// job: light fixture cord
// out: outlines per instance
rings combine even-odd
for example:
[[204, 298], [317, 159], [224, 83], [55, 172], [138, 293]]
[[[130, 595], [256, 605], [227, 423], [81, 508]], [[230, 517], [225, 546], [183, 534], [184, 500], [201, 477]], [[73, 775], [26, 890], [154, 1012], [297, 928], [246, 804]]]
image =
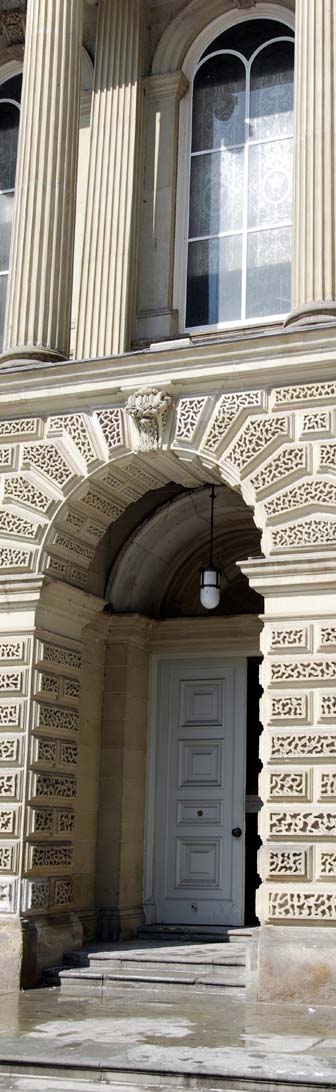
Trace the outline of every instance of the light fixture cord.
[[211, 511], [210, 534], [210, 563], [213, 567], [213, 537], [214, 515], [214, 509], [215, 491], [215, 487], [212, 483], [211, 488]]

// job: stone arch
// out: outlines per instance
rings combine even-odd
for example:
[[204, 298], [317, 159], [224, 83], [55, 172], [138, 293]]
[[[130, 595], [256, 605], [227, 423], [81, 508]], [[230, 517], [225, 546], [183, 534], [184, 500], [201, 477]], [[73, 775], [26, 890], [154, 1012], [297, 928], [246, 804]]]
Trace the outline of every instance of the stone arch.
[[97, 545], [130, 503], [135, 503], [144, 493], [174, 481], [188, 488], [212, 481], [223, 481], [241, 492], [246, 503], [254, 508], [256, 525], [262, 529], [262, 547], [265, 557], [321, 545], [334, 548], [336, 540], [336, 485], [334, 480], [335, 446], [332, 415], [328, 407], [336, 396], [334, 382], [282, 388], [214, 391], [177, 395], [172, 402], [170, 395], [148, 389], [138, 393], [138, 409], [131, 399], [121, 404], [41, 418], [29, 417], [0, 421], [1, 506], [0, 511], [0, 566], [2, 575], [43, 572], [81, 588], [87, 587], [87, 576]]
[[259, 2], [246, 10], [244, 5], [237, 3], [234, 9], [228, 4], [223, 4], [222, 0], [211, 0], [205, 7], [201, 0], [192, 0], [189, 4], [173, 19], [164, 32], [157, 46], [152, 65], [152, 74], [172, 72], [184, 67], [185, 58], [193, 43], [197, 41], [198, 56], [194, 57], [194, 62], [211, 39], [224, 29], [226, 24], [231, 25], [243, 19], [257, 18], [258, 16], [287, 22], [293, 26], [294, 3], [277, 3]]

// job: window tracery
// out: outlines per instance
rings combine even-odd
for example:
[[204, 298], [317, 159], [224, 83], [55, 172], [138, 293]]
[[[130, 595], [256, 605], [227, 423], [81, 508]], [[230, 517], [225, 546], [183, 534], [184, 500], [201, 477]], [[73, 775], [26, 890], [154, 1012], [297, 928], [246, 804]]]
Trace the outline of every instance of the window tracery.
[[214, 326], [250, 321], [264, 317], [280, 317], [290, 311], [292, 180], [293, 75], [293, 38], [281, 24], [268, 20], [252, 20], [244, 30], [238, 25], [216, 39], [201, 58], [194, 80], [190, 191], [186, 323], [187, 328]]

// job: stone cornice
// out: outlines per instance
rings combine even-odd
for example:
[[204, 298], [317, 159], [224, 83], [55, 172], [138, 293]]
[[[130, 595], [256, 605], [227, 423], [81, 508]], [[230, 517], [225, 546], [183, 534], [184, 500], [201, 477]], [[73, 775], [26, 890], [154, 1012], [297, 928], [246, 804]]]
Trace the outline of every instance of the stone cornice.
[[316, 551], [315, 556], [298, 554], [287, 558], [261, 558], [251, 559], [237, 563], [240, 569], [248, 579], [251, 586], [262, 595], [269, 595], [275, 598], [284, 596], [311, 595], [321, 591], [334, 593], [336, 585], [336, 557]]
[[133, 352], [109, 358], [51, 363], [19, 365], [0, 369], [0, 391], [3, 416], [11, 410], [15, 413], [50, 411], [52, 401], [52, 412], [78, 410], [86, 406], [119, 404], [126, 400], [130, 391], [145, 386], [163, 386], [173, 394], [237, 389], [257, 385], [267, 386], [290, 382], [299, 383], [325, 379], [334, 379], [336, 364], [336, 325], [331, 324], [289, 331], [282, 329], [221, 337], [209, 337], [175, 345], [155, 346], [151, 349]]

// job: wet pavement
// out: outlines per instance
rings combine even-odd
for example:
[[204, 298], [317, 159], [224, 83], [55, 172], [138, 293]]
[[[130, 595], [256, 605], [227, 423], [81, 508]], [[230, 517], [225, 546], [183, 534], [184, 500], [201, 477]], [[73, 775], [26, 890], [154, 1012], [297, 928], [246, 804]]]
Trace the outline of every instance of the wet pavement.
[[91, 1080], [117, 1085], [119, 1074], [123, 1089], [143, 1087], [148, 1076], [149, 1086], [156, 1092], [168, 1084], [171, 1091], [190, 1086], [185, 1077], [198, 1078], [196, 1088], [231, 1088], [230, 1083], [217, 1083], [232, 1078], [232, 1088], [264, 1088], [267, 1080], [267, 1088], [283, 1087], [283, 1082], [293, 1082], [289, 1087], [336, 1089], [336, 1009], [256, 1004], [190, 990], [180, 990], [177, 995], [163, 988], [116, 987], [110, 997], [66, 996], [58, 989], [43, 989], [0, 998], [0, 1090], [35, 1092], [64, 1088], [91, 1089]]

